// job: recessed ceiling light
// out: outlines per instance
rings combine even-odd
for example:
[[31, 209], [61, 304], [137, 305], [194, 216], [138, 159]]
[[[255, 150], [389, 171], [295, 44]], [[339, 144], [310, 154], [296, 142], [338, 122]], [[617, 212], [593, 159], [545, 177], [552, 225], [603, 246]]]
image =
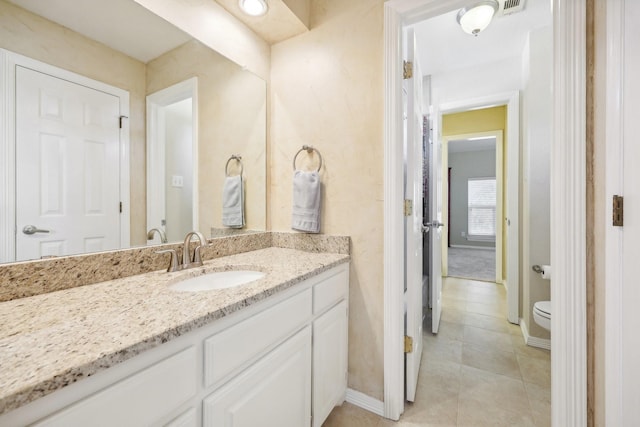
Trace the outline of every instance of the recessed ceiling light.
[[243, 12], [251, 16], [261, 16], [267, 13], [268, 7], [266, 0], [239, 0], [239, 6]]

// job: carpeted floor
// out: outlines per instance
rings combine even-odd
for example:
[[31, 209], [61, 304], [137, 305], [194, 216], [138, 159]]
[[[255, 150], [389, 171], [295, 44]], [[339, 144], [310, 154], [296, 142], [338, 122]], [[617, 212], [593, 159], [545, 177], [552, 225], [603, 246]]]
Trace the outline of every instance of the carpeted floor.
[[448, 248], [448, 276], [473, 279], [491, 282], [495, 282], [496, 273], [495, 272], [495, 250], [489, 250], [465, 248]]

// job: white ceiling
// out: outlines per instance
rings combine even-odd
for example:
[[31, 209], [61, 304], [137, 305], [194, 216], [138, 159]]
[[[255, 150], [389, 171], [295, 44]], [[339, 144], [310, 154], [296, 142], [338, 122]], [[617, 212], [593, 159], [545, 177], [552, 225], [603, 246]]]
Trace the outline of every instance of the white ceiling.
[[476, 37], [463, 32], [456, 20], [457, 9], [445, 14], [426, 20], [414, 25], [417, 42], [420, 65], [423, 75], [432, 75], [452, 70], [471, 67], [477, 65], [499, 61], [520, 56], [523, 50], [528, 32], [533, 29], [552, 24], [551, 5], [550, 0], [526, 0], [525, 11], [511, 15], [495, 17], [490, 25]]
[[132, 0], [8, 0], [8, 1], [47, 19], [55, 22], [124, 53], [145, 63], [182, 44], [191, 39], [189, 36]]
[[449, 153], [463, 152], [480, 151], [495, 151], [495, 145], [496, 141], [495, 137], [487, 137], [489, 138], [475, 139], [455, 140], [449, 141], [447, 145]]

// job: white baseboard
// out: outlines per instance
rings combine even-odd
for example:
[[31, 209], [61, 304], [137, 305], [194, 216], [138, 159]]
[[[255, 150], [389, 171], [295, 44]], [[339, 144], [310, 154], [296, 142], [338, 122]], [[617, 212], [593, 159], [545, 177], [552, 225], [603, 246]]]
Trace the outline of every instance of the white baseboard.
[[551, 343], [550, 339], [546, 339], [535, 337], [530, 336], [528, 330], [527, 325], [521, 317], [520, 321], [520, 325], [524, 338], [526, 344], [530, 346], [544, 349], [551, 350]]
[[384, 417], [384, 403], [380, 400], [371, 397], [361, 392], [348, 388], [346, 394], [346, 401], [354, 405], [373, 413], [382, 417]]
[[472, 249], [487, 250], [494, 251], [497, 249], [494, 247], [481, 246], [463, 245], [450, 245], [451, 248], [455, 248]]

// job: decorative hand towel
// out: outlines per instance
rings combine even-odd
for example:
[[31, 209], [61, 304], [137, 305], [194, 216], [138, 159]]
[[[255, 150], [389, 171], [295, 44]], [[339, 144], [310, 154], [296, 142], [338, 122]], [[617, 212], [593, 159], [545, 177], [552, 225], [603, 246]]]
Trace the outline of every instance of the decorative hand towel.
[[234, 176], [226, 176], [223, 188], [223, 203], [222, 222], [225, 227], [241, 228], [245, 225], [244, 210], [244, 193], [242, 177], [241, 175]]
[[320, 228], [321, 189], [320, 175], [316, 172], [308, 172], [295, 170], [293, 180], [293, 195], [292, 218], [292, 229], [313, 233], [320, 233]]

